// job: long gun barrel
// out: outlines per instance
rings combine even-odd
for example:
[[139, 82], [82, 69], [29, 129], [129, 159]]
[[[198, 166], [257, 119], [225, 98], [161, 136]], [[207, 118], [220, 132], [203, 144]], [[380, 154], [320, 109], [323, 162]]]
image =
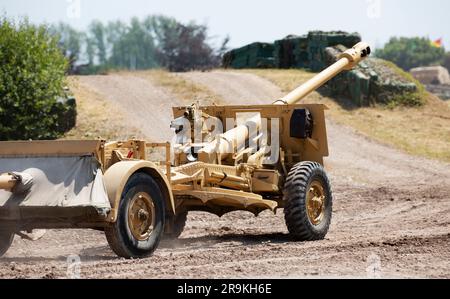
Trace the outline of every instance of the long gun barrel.
[[[371, 48], [367, 43], [361, 42], [341, 54], [338, 61], [287, 95], [281, 99], [273, 103], [275, 105], [291, 105], [297, 103], [331, 79], [340, 73], [345, 70], [350, 70], [354, 67], [361, 61], [371, 54]], [[215, 140], [210, 143], [199, 151], [199, 159], [200, 161], [212, 163], [213, 161], [214, 153], [225, 153], [233, 150], [239, 142], [245, 141], [248, 137], [248, 123], [253, 123], [258, 129], [262, 122], [255, 117], [246, 124], [241, 125], [234, 128], [221, 135]]]
[[367, 43], [361, 42], [350, 49], [342, 53], [338, 61], [311, 79], [297, 88], [289, 94], [273, 103], [276, 105], [289, 105], [298, 103], [308, 95], [323, 85], [328, 81], [340, 73], [345, 70], [350, 70], [365, 58], [371, 54], [371, 48]]

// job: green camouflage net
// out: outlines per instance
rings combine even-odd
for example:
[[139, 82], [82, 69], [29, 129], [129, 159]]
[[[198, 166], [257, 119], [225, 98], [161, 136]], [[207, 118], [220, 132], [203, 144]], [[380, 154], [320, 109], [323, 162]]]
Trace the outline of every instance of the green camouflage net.
[[[367, 58], [352, 70], [342, 73], [327, 83], [326, 87], [334, 96], [346, 96], [351, 98], [354, 103], [360, 106], [365, 106], [377, 103], [384, 104], [388, 104], [396, 100], [400, 96], [404, 95], [406, 97], [419, 91], [415, 82], [403, 75], [389, 63], [381, 59], [373, 58]], [[347, 49], [345, 46], [339, 45], [340, 46], [330, 47], [325, 50], [326, 60], [327, 66], [336, 62], [340, 54]]]

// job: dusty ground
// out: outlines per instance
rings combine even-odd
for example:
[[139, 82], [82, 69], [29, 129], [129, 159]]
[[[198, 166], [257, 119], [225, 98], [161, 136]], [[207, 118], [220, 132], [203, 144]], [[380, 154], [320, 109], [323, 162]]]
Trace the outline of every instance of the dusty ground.
[[265, 104], [273, 102], [273, 98], [275, 98], [282, 96], [281, 91], [276, 86], [265, 81], [253, 74], [222, 71], [216, 71], [214, 72], [195, 72], [180, 74], [183, 78], [188, 79], [202, 86], [206, 86], [213, 91], [229, 104], [239, 105], [252, 104]]
[[[330, 120], [328, 124], [331, 155], [326, 163], [334, 189], [334, 211], [332, 227], [326, 239], [320, 242], [296, 243], [291, 241], [284, 224], [282, 210], [276, 216], [267, 212], [256, 218], [240, 211], [220, 218], [202, 213], [190, 213], [186, 229], [177, 242], [163, 242], [152, 258], [141, 260], [119, 260], [110, 250], [102, 233], [88, 230], [50, 230], [44, 238], [34, 243], [16, 238], [12, 248], [0, 262], [0, 277], [66, 277], [68, 268], [67, 257], [73, 253], [81, 257], [81, 277], [110, 278], [161, 278], [286, 277], [450, 277], [450, 165], [411, 156], [370, 140]], [[81, 81], [126, 108], [126, 113], [146, 116], [146, 132], [150, 138], [163, 134], [170, 114], [169, 106], [179, 103], [167, 90], [132, 77], [122, 78], [114, 75], [106, 77], [86, 77]], [[227, 101], [235, 103], [246, 100], [253, 103], [277, 98], [281, 93], [274, 85], [255, 76], [215, 72], [186, 74], [182, 76], [204, 85]], [[131, 117], [130, 122], [139, 125], [138, 120]]]

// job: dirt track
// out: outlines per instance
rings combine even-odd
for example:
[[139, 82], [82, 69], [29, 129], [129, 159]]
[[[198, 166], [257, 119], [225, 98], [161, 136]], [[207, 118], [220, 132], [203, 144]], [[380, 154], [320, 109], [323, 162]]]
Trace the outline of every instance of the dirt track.
[[[247, 213], [235, 212], [220, 218], [203, 213], [190, 213], [186, 230], [177, 242], [163, 242], [152, 258], [130, 261], [116, 258], [110, 250], [102, 233], [94, 231], [64, 230], [49, 231], [44, 238], [34, 243], [17, 238], [8, 254], [0, 262], [0, 277], [66, 277], [67, 255], [76, 254], [81, 257], [81, 277], [174, 278], [273, 277], [366, 277], [369, 271], [372, 275], [384, 277], [450, 277], [450, 165], [409, 156], [391, 148], [372, 141], [330, 121], [328, 125], [331, 156], [326, 162], [334, 190], [334, 210], [332, 227], [325, 241], [306, 243], [295, 243], [290, 240], [284, 225], [282, 210], [276, 216], [265, 211], [258, 219]], [[105, 77], [85, 77], [82, 82], [102, 93], [107, 99], [115, 101], [127, 108], [128, 113], [150, 114], [146, 131], [149, 137], [157, 137], [170, 116], [170, 106], [179, 102], [169, 93], [146, 82], [129, 77], [121, 78], [116, 75]], [[234, 73], [213, 72], [184, 74], [182, 76], [204, 85], [227, 101], [235, 103], [250, 99], [255, 104], [263, 93], [265, 100], [277, 98], [281, 93], [275, 86], [257, 77]], [[146, 111], [132, 106], [139, 99], [145, 100]], [[161, 123], [161, 128], [152, 126]]]
[[[123, 111], [124, 117], [133, 125], [141, 130], [144, 135], [153, 140], [166, 141], [168, 136], [172, 136], [173, 132], [170, 128], [171, 116], [171, 106], [182, 106], [182, 102], [178, 100], [167, 91], [158, 87], [148, 80], [141, 77], [130, 74], [117, 74], [105, 76], [82, 76], [78, 77], [80, 84], [98, 93], [105, 99], [114, 103]], [[116, 117], [112, 114], [111, 117]]]

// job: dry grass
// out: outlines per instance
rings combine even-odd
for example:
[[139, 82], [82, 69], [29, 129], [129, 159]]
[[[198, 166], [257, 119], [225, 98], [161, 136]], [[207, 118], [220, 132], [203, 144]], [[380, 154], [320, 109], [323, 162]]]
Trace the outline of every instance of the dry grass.
[[379, 141], [387, 143], [397, 147], [413, 155], [418, 155], [450, 162], [450, 109], [441, 101], [435, 97], [430, 95], [424, 107], [418, 108], [395, 108], [393, 110], [381, 107], [375, 108], [361, 108], [353, 110], [348, 110], [344, 109], [336, 102], [329, 99], [325, 99], [327, 105], [331, 108], [330, 115], [339, 122], [353, 127], [362, 133]]
[[173, 73], [163, 70], [151, 70], [147, 71], [139, 71], [132, 74], [151, 80], [151, 82], [166, 89], [175, 96], [180, 99], [182, 99], [185, 105], [189, 105], [195, 102], [199, 102], [202, 105], [210, 105], [214, 103], [218, 105], [224, 101], [219, 96], [210, 91], [207, 87], [197, 84], [185, 79], [177, 73]]
[[243, 70], [231, 70], [234, 72], [242, 72], [251, 73], [267, 79], [276, 85], [284, 92], [289, 92], [301, 84], [301, 83], [306, 81], [313, 77], [314, 77], [315, 73], [311, 72], [293, 69], [288, 69], [284, 70], [280, 69], [248, 69]]
[[[336, 122], [353, 127], [361, 133], [376, 140], [396, 147], [408, 153], [450, 162], [450, 102], [446, 103], [432, 95], [426, 93], [426, 103], [423, 107], [415, 108], [398, 107], [391, 109], [382, 106], [361, 108], [352, 106], [348, 101], [341, 99], [337, 100], [322, 96], [316, 92], [307, 97], [304, 102], [319, 102], [327, 105], [330, 109], [327, 113]], [[280, 87], [285, 92], [290, 91], [315, 74], [299, 70], [242, 70], [264, 77]]]
[[67, 133], [63, 139], [75, 140], [86, 139], [95, 139], [100, 138], [108, 140], [114, 140], [127, 139], [131, 137], [141, 135], [138, 129], [127, 125], [122, 116], [120, 109], [110, 102], [103, 99], [99, 94], [80, 84], [76, 77], [71, 76], [67, 79], [69, 87], [77, 101], [77, 126]]

